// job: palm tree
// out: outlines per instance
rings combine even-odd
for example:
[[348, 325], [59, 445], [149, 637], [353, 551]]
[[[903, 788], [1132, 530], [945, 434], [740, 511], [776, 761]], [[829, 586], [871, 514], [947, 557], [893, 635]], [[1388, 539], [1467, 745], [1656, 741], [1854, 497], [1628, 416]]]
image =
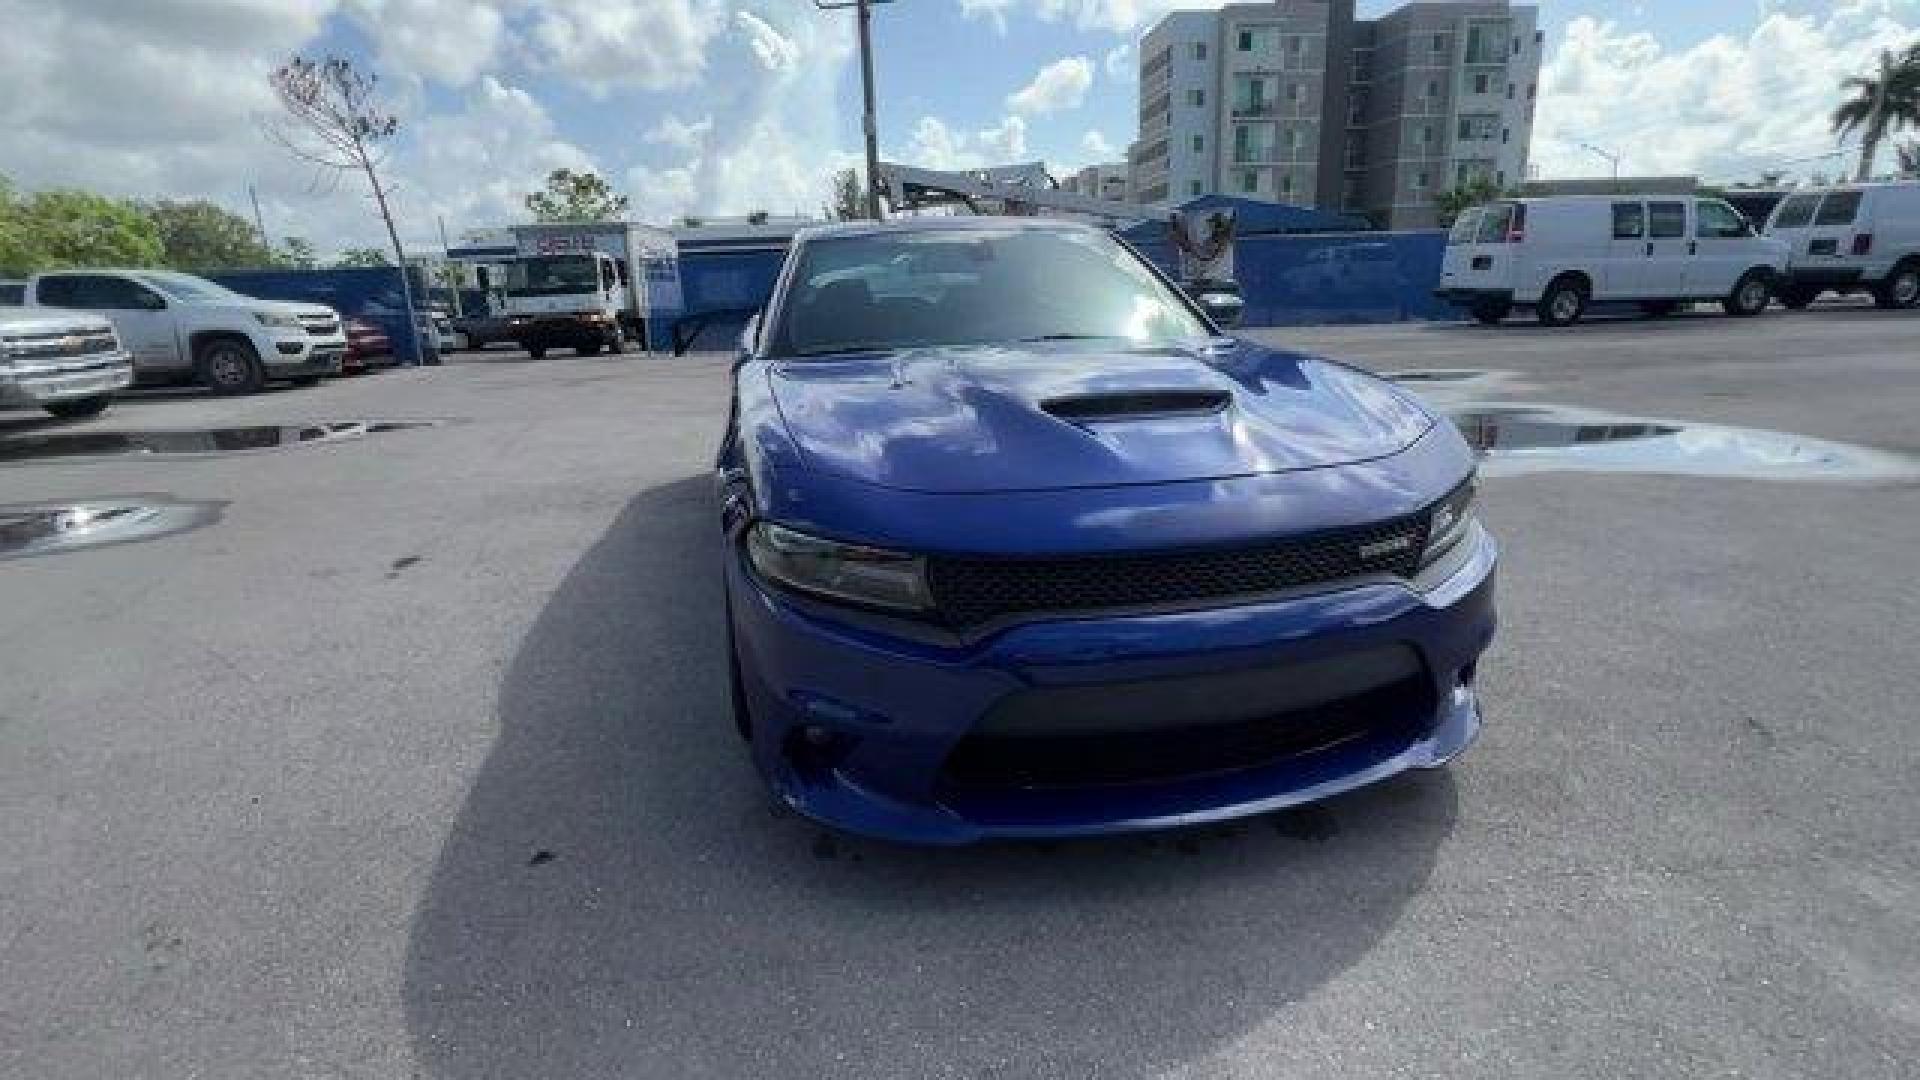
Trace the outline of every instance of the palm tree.
[[1888, 136], [1906, 126], [1920, 127], [1920, 43], [1897, 55], [1890, 50], [1881, 53], [1878, 77], [1855, 77], [1844, 80], [1841, 86], [1854, 94], [1836, 108], [1831, 119], [1832, 130], [1843, 138], [1857, 130], [1861, 132], [1861, 153], [1856, 182], [1866, 182], [1871, 178], [1874, 162], [1880, 146]]

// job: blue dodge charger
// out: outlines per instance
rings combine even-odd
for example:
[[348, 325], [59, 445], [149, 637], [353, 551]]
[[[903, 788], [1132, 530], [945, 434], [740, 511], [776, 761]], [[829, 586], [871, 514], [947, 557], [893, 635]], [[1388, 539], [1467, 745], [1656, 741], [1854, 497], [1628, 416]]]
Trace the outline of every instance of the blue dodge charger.
[[852, 832], [925, 843], [1100, 834], [1223, 820], [1314, 800], [1454, 758], [1477, 734], [1476, 661], [1493, 635], [1495, 544], [1474, 516], [1475, 456], [1453, 426], [1389, 383], [1333, 361], [1263, 347], [1222, 334], [1203, 309], [1129, 248], [1099, 229], [1036, 219], [948, 218], [823, 227], [797, 235], [766, 309], [747, 327], [734, 368], [730, 422], [719, 456], [734, 714], [759, 769], [778, 798], [809, 818]]

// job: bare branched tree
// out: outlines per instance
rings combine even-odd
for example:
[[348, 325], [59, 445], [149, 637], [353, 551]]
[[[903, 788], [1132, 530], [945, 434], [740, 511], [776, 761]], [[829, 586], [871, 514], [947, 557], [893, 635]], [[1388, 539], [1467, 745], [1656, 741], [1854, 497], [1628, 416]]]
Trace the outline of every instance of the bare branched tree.
[[268, 78], [286, 114], [267, 124], [267, 134], [293, 156], [335, 176], [358, 172], [365, 176], [392, 246], [396, 265], [402, 268], [401, 280], [408, 321], [418, 336], [413, 295], [404, 255], [381, 172], [389, 142], [399, 130], [398, 118], [383, 107], [378, 95], [378, 75], [358, 69], [346, 59], [330, 54], [319, 62], [297, 54]]

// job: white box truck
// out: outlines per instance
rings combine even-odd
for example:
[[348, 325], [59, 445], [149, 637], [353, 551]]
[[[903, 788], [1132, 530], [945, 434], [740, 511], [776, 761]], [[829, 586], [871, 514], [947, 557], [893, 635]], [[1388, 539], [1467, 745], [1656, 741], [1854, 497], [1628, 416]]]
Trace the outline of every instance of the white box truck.
[[681, 307], [675, 238], [669, 231], [626, 222], [534, 224], [513, 228], [517, 255], [501, 264], [506, 311], [515, 341], [537, 359], [554, 347], [572, 348], [581, 355], [622, 351], [630, 343], [646, 348], [663, 339], [659, 323]]

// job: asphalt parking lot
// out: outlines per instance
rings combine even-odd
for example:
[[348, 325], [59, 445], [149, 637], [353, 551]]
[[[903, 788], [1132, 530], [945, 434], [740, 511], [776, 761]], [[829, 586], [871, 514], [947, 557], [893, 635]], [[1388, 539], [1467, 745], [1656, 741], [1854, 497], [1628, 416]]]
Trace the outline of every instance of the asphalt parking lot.
[[[1483, 512], [1504, 545], [1501, 635], [1479, 675], [1490, 722], [1458, 765], [1273, 818], [1156, 838], [928, 851], [833, 839], [770, 810], [728, 723], [708, 468], [724, 412], [724, 356], [525, 359], [499, 352], [246, 399], [138, 395], [80, 430], [195, 429], [441, 419], [441, 425], [241, 454], [0, 463], [0, 504], [150, 494], [217, 505], [217, 520], [158, 540], [0, 562], [0, 1075], [26, 1077], [1581, 1077], [1910, 1077], [1920, 1056], [1920, 580], [1920, 480], [1894, 473], [1797, 479], [1617, 471], [1488, 471]], [[1575, 327], [1389, 326], [1258, 332], [1381, 370], [1466, 369], [1465, 392], [1663, 421], [1771, 429], [1920, 457], [1920, 324], [1908, 313], [1832, 309], [1740, 321], [1709, 315]], [[4, 413], [0, 444], [55, 430], [29, 413]]]

